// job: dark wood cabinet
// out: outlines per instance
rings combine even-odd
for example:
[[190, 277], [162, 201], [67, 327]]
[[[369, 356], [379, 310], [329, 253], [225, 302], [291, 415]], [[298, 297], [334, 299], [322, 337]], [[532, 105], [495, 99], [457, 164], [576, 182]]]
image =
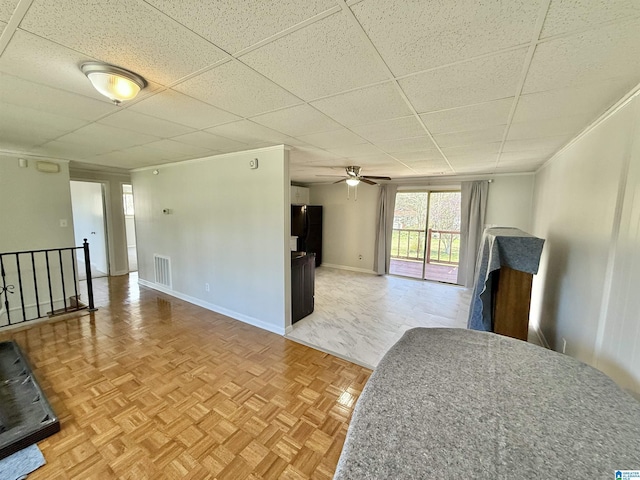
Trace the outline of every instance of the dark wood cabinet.
[[292, 324], [312, 313], [314, 309], [315, 260], [315, 256], [312, 252], [311, 254], [292, 254], [291, 266], [292, 270], [291, 274], [292, 320]]

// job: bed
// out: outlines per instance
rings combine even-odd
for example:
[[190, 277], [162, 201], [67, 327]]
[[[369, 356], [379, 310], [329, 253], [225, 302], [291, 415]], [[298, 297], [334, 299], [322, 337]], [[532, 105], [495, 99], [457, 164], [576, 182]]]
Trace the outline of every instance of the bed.
[[434, 329], [421, 328], [409, 330], [385, 356], [372, 375], [357, 403], [334, 479], [338, 480], [459, 478], [463, 479], [614, 478], [617, 470], [640, 470], [640, 403], [600, 372], [570, 357], [521, 341], [486, 332], [458, 329]]

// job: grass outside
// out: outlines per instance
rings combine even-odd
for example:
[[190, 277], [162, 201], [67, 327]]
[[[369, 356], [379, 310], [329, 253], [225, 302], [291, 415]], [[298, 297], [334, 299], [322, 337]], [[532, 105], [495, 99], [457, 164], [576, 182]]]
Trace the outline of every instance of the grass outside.
[[[422, 261], [424, 257], [425, 240], [426, 234], [420, 231], [393, 230], [391, 256], [397, 258], [413, 259]], [[432, 237], [429, 263], [452, 263], [456, 264], [459, 262], [460, 234], [442, 234], [434, 233]]]

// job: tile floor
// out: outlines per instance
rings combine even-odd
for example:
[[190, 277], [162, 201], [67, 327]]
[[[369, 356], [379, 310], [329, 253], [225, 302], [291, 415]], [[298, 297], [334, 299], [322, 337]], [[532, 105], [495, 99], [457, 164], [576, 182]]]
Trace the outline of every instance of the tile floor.
[[379, 276], [323, 267], [316, 269], [315, 302], [315, 312], [296, 323], [286, 337], [373, 369], [386, 352], [408, 329], [416, 327], [443, 327], [466, 328], [470, 291], [462, 287], [393, 276]]

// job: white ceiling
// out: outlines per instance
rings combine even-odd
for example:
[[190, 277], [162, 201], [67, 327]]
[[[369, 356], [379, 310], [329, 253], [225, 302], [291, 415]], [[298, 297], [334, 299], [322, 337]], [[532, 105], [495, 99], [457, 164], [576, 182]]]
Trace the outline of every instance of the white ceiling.
[[[0, 152], [71, 160], [94, 166], [127, 169], [285, 143], [291, 146], [291, 177], [301, 183], [327, 180], [316, 175], [341, 173], [338, 167], [361, 165], [365, 175], [388, 175], [394, 178], [532, 171], [640, 82], [640, 0], [361, 0], [202, 1], [198, 0], [0, 0]], [[149, 86], [133, 101], [116, 108], [94, 90], [78, 66], [96, 59], [135, 71], [147, 79]]]

